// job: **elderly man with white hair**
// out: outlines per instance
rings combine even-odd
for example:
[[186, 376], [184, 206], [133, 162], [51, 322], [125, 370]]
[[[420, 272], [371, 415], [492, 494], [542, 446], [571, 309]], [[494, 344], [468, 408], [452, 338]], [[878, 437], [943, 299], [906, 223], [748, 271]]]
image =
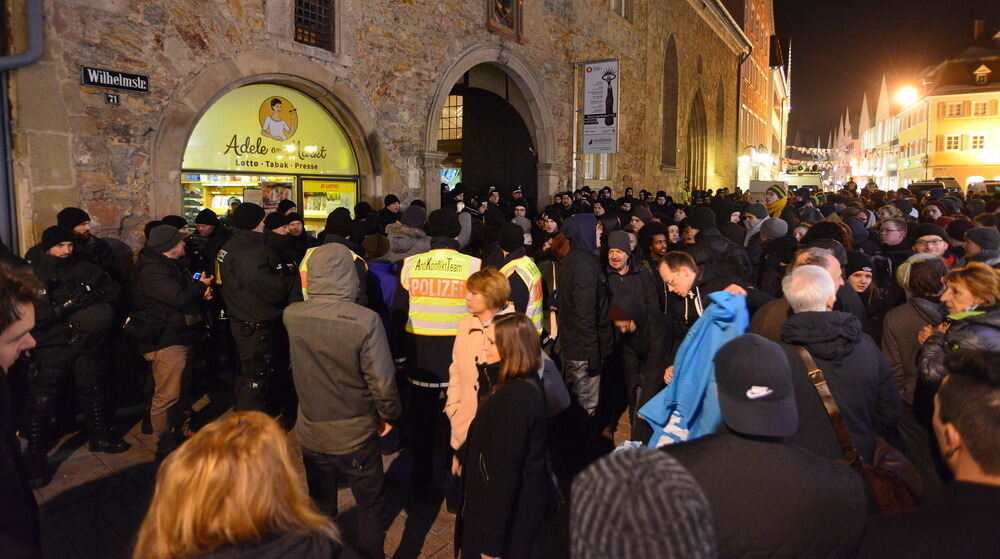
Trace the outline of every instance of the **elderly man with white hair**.
[[785, 296], [794, 313], [781, 327], [781, 341], [791, 367], [800, 419], [798, 432], [791, 437], [792, 441], [817, 454], [832, 459], [844, 459], [843, 452], [818, 393], [808, 376], [808, 369], [797, 347], [804, 348], [822, 371], [831, 392], [836, 400], [847, 428], [864, 461], [872, 463], [876, 435], [880, 435], [895, 447], [903, 449], [897, 429], [900, 416], [900, 396], [889, 367], [875, 342], [863, 332], [861, 322], [852, 314], [832, 310], [836, 295], [836, 286], [828, 270], [816, 265], [804, 265], [795, 268], [782, 282]]

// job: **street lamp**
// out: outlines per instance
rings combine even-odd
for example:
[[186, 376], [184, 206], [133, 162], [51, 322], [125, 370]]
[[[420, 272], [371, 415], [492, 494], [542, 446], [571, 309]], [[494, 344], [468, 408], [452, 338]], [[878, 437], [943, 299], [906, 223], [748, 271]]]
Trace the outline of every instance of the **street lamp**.
[[898, 103], [905, 108], [907, 108], [919, 100], [919, 91], [914, 87], [910, 86], [906, 86], [899, 89], [896, 93], [895, 98]]

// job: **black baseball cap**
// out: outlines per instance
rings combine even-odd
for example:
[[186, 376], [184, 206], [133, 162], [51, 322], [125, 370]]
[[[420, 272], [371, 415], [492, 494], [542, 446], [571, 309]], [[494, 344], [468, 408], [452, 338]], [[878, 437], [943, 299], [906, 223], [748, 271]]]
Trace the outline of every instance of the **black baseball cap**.
[[724, 422], [733, 431], [749, 435], [773, 437], [788, 437], [798, 430], [798, 414], [790, 368], [786, 355], [779, 345], [755, 334], [746, 334], [732, 340], [721, 347], [714, 358], [716, 383], [719, 403]]

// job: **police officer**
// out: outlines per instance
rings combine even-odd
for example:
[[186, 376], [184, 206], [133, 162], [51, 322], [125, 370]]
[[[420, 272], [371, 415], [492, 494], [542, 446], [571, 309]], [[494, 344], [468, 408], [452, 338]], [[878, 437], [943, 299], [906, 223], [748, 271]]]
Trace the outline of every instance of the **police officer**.
[[396, 290], [390, 320], [391, 337], [403, 337], [402, 343], [393, 343], [393, 350], [398, 362], [405, 361], [410, 396], [408, 413], [412, 429], [413, 459], [412, 481], [416, 498], [426, 500], [433, 476], [432, 466], [435, 452], [443, 456], [447, 452], [448, 436], [438, 436], [437, 429], [448, 429], [443, 413], [453, 346], [459, 322], [467, 313], [465, 297], [467, 278], [481, 268], [480, 259], [458, 252], [461, 229], [457, 214], [449, 209], [438, 209], [428, 216], [427, 231], [431, 238], [431, 250], [405, 259], [400, 272], [401, 288]]
[[265, 212], [261, 206], [253, 203], [243, 203], [232, 212], [231, 219], [234, 228], [232, 238], [223, 245], [218, 254], [216, 280], [220, 287], [230, 319], [230, 326], [237, 348], [240, 369], [235, 382], [234, 411], [265, 410], [268, 385], [275, 375], [288, 376], [288, 340], [281, 323], [282, 311], [293, 298], [300, 299], [297, 274], [286, 269], [276, 254], [266, 245], [263, 232]]
[[504, 262], [499, 271], [507, 278], [511, 288], [511, 299], [517, 312], [526, 314], [535, 326], [538, 333], [542, 334], [542, 309], [543, 289], [541, 273], [534, 261], [526, 255], [523, 239], [523, 228], [513, 223], [509, 223], [502, 226], [499, 232], [498, 242], [504, 257]]
[[104, 348], [106, 336], [114, 329], [116, 321], [113, 306], [120, 290], [98, 266], [82, 260], [74, 254], [74, 234], [69, 228], [54, 226], [44, 230], [37, 255], [29, 262], [43, 287], [41, 299], [35, 304], [36, 324], [32, 334], [37, 341], [35, 362], [28, 374], [25, 416], [25, 434], [28, 442], [25, 459], [30, 485], [35, 489], [49, 483], [45, 467], [46, 454], [51, 441], [59, 391], [65, 374], [72, 371], [81, 408], [85, 416], [85, 428], [91, 451], [118, 453], [126, 451], [131, 446], [112, 433], [111, 422], [106, 415], [104, 385], [108, 364]]

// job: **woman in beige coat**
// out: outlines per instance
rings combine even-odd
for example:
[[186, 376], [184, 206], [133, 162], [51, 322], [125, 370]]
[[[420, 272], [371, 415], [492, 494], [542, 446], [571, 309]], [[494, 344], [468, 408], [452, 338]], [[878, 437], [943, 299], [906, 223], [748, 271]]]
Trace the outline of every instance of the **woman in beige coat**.
[[[460, 321], [453, 349], [452, 362], [449, 369], [449, 381], [445, 411], [451, 425], [451, 445], [454, 450], [459, 450], [465, 442], [468, 430], [478, 408], [479, 374], [477, 364], [486, 364], [487, 345], [495, 343], [492, 320], [495, 316], [514, 312], [513, 305], [509, 304], [510, 288], [507, 278], [495, 269], [487, 268], [473, 274], [467, 281], [466, 303], [470, 314]], [[452, 471], [456, 476], [460, 475], [461, 467], [457, 455], [453, 460]]]

